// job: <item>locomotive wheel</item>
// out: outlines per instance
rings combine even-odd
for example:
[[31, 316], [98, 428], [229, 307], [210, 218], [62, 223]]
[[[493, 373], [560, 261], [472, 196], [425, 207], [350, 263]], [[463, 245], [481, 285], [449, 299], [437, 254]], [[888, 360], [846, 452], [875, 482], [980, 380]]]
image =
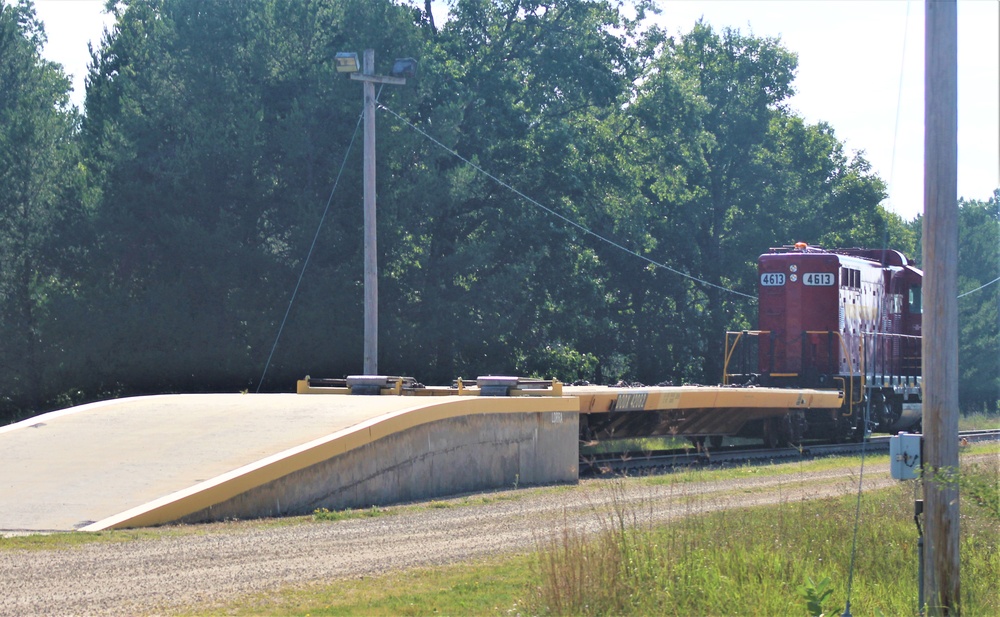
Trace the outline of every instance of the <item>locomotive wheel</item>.
[[869, 423], [881, 427], [885, 426], [885, 400], [882, 392], [875, 390], [869, 390], [869, 404], [865, 406], [869, 413]]

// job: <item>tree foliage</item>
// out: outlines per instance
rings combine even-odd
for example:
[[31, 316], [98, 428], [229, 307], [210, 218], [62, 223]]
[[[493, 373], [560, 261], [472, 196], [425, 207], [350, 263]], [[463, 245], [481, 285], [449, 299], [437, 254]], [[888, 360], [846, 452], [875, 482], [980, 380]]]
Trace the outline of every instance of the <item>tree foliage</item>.
[[79, 244], [75, 232], [83, 223], [83, 180], [75, 137], [78, 116], [68, 103], [69, 81], [60, 68], [40, 56], [46, 36], [30, 2], [23, 0], [15, 5], [0, 3], [0, 339], [0, 409], [41, 406], [54, 388], [46, 380], [59, 380], [60, 341], [51, 339], [44, 325], [58, 316], [51, 314], [51, 297], [73, 287]]
[[[787, 108], [798, 60], [780, 41], [697, 24], [686, 34], [671, 38], [644, 20], [656, 3], [597, 0], [451, 0], [449, 20], [435, 25], [424, 5], [388, 0], [111, 0], [115, 23], [92, 52], [83, 121], [66, 104], [67, 81], [58, 68], [39, 60], [42, 32], [27, 1], [2, 8], [0, 139], [3, 226], [0, 230], [0, 327], [8, 336], [3, 359], [18, 366], [3, 375], [8, 409], [35, 411], [76, 400], [145, 392], [283, 389], [305, 373], [337, 376], [361, 371], [362, 323], [360, 84], [335, 75], [335, 53], [374, 48], [379, 74], [397, 57], [417, 57], [420, 73], [404, 87], [387, 86], [379, 92], [377, 175], [380, 285], [380, 371], [440, 383], [461, 375], [513, 373], [595, 381], [713, 382], [720, 377], [722, 331], [754, 324], [755, 259], [770, 246], [801, 240], [827, 246], [890, 244], [907, 252], [919, 241], [912, 226], [879, 207], [886, 189], [860, 153], [848, 155], [829, 124], [809, 124]], [[989, 353], [989, 339], [982, 339], [978, 359]]]
[[995, 280], [1000, 274], [1000, 188], [987, 202], [960, 200], [959, 207], [959, 322], [959, 389], [961, 406], [966, 410], [997, 411], [1000, 398], [1000, 284]]

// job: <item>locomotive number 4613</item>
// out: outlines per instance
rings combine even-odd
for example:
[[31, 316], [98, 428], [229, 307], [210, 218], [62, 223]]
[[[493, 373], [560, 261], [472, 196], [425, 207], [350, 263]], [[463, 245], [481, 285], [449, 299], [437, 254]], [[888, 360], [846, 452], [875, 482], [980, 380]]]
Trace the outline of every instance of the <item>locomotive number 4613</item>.
[[761, 273], [761, 286], [783, 286], [785, 283], [785, 273]]
[[832, 286], [835, 284], [834, 279], [835, 278], [833, 273], [807, 273], [803, 275], [803, 283], [807, 286]]

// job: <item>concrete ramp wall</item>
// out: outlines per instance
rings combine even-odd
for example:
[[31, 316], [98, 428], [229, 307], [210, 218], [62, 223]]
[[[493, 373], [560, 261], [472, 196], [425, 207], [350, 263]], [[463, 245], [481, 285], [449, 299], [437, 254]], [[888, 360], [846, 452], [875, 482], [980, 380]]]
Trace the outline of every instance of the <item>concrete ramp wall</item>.
[[[356, 407], [394, 405], [396, 409], [386, 411], [318, 439], [275, 454], [81, 528], [85, 531], [150, 526], [172, 522], [191, 522], [306, 513], [318, 508], [364, 507], [510, 485], [520, 473], [526, 483], [559, 482], [577, 479], [578, 405], [576, 398], [546, 397], [379, 397], [323, 395], [300, 397]], [[489, 446], [491, 440], [501, 440], [498, 446]]]
[[452, 495], [459, 493], [532, 484], [575, 482], [578, 478], [578, 414], [574, 412], [463, 415], [408, 428], [250, 490], [233, 498], [182, 518], [181, 522], [201, 522], [234, 518], [308, 514], [319, 508], [334, 510], [366, 507]]

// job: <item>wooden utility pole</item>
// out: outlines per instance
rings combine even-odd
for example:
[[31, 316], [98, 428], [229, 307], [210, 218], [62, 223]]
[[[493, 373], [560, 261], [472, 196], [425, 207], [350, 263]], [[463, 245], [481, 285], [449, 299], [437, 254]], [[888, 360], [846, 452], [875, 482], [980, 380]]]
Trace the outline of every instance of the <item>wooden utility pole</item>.
[[958, 469], [958, 394], [957, 261], [958, 257], [957, 204], [957, 0], [927, 0], [925, 7], [925, 128], [923, 258], [924, 273], [923, 362], [924, 489], [926, 540], [924, 563], [924, 586], [930, 615], [958, 615], [960, 601], [959, 554], [959, 498], [957, 484], [948, 481]]
[[[364, 206], [364, 375], [377, 375], [378, 315], [378, 289], [375, 174], [375, 98], [374, 81], [365, 80], [363, 84], [365, 121], [363, 154], [364, 164], [363, 198]], [[374, 76], [374, 49], [365, 49], [363, 59], [363, 76]]]
[[364, 147], [363, 151], [364, 167], [363, 193], [364, 209], [364, 355], [363, 366], [365, 375], [378, 375], [378, 278], [377, 255], [375, 166], [376, 161], [375, 140], [375, 83], [398, 85], [406, 85], [404, 77], [374, 75], [374, 49], [365, 49], [363, 58], [362, 73], [350, 73], [351, 80], [363, 81], [364, 111]]

